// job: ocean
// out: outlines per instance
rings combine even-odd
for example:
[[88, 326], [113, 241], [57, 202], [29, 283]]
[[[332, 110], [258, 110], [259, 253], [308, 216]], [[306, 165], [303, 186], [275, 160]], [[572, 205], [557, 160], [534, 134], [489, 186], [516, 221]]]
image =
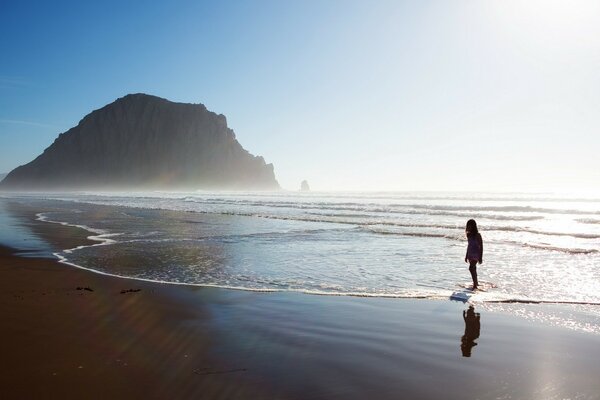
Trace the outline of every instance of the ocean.
[[[17, 227], [0, 238], [0, 242], [14, 246], [20, 235], [28, 235], [27, 246], [32, 256], [37, 252], [51, 253], [65, 263], [93, 271], [127, 278], [254, 291], [293, 291], [319, 295], [387, 297], [398, 298], [447, 298], [470, 284], [468, 266], [464, 261], [466, 247], [465, 224], [470, 217], [476, 219], [484, 241], [484, 263], [478, 266], [479, 278], [485, 290], [472, 295], [471, 299], [497, 308], [509, 303], [552, 303], [570, 305], [591, 318], [559, 317], [557, 323], [599, 332], [600, 304], [600, 198], [546, 194], [484, 193], [417, 193], [221, 192], [204, 192], [0, 194], [0, 223]], [[10, 203], [25, 203], [38, 208], [37, 219], [42, 222], [76, 226], [88, 230], [95, 244], [68, 249], [54, 249], [40, 237], [26, 232], [24, 225], [11, 222]]]

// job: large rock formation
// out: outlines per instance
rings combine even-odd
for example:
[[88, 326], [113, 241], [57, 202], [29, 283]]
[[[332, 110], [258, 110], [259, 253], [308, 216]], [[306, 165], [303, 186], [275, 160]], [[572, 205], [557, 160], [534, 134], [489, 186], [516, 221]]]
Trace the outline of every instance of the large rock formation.
[[263, 158], [254, 156], [244, 149], [236, 139], [234, 133], [227, 125], [225, 116], [208, 111], [204, 105], [177, 103], [145, 94], [131, 94], [89, 114], [81, 120], [77, 126], [59, 135], [52, 145], [33, 161], [10, 172], [0, 184], [0, 189], [21, 190], [121, 189], [275, 189], [280, 188], [275, 178], [272, 164], [266, 164]]

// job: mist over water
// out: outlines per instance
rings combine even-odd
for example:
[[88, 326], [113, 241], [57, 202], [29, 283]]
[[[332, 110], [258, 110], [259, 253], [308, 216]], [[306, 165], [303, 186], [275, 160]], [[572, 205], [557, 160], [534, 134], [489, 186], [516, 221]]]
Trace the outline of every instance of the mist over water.
[[267, 193], [197, 192], [190, 193], [104, 193], [18, 196], [17, 201], [37, 202], [41, 209], [54, 209], [37, 215], [40, 220], [84, 227], [92, 232], [99, 245], [57, 251], [58, 257], [77, 266], [120, 276], [169, 282], [228, 287], [252, 290], [290, 290], [321, 294], [403, 297], [445, 297], [470, 280], [464, 258], [466, 243], [463, 226], [468, 218], [476, 218], [484, 239], [484, 262], [479, 268], [480, 280], [497, 287], [477, 296], [482, 301], [504, 300], [600, 303], [600, 225], [590, 222], [600, 218], [600, 200], [524, 195], [477, 195], [398, 193], [303, 193], [285, 192]]

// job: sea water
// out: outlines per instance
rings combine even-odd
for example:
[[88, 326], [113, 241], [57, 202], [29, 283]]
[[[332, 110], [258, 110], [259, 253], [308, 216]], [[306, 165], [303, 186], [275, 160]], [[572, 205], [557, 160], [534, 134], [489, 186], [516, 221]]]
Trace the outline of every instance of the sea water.
[[374, 193], [262, 192], [200, 192], [98, 193], [15, 195], [2, 194], [4, 201], [25, 202], [39, 207], [38, 220], [50, 223], [78, 226], [89, 231], [96, 244], [69, 249], [57, 249], [55, 255], [63, 262], [94, 271], [123, 277], [173, 283], [265, 291], [298, 291], [310, 294], [391, 297], [446, 298], [471, 280], [464, 260], [466, 247], [465, 224], [470, 217], [476, 219], [484, 241], [483, 264], [478, 266], [479, 278], [487, 289], [476, 298], [483, 302], [528, 302], [581, 303], [597, 310], [600, 303], [600, 198], [543, 194]]

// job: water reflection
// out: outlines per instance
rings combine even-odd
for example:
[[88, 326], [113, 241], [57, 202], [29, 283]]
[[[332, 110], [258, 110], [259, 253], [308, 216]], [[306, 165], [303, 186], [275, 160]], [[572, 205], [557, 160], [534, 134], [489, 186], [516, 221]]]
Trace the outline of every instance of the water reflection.
[[28, 209], [28, 213], [18, 212], [18, 205], [6, 199], [0, 198], [0, 244], [15, 249], [20, 256], [29, 257], [52, 257], [52, 252], [57, 250], [36, 232], [31, 227], [28, 218], [23, 216], [24, 213], [30, 218], [33, 213]]
[[474, 341], [479, 338], [480, 334], [480, 313], [476, 313], [474, 307], [471, 305], [468, 310], [463, 310], [463, 318], [465, 322], [465, 332], [461, 339], [461, 349], [463, 357], [471, 357], [472, 348], [478, 344]]

